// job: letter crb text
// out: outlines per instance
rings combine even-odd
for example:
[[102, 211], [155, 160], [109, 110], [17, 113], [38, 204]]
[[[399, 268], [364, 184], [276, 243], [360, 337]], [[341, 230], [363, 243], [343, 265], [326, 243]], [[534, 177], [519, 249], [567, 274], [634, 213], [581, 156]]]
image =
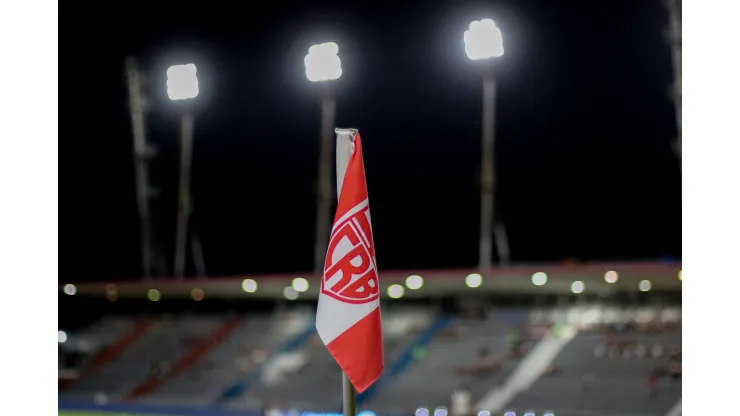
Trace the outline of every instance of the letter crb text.
[[379, 295], [378, 281], [376, 269], [374, 248], [371, 244], [372, 237], [369, 219], [369, 211], [366, 204], [364, 209], [345, 219], [335, 228], [330, 240], [322, 285], [322, 292], [338, 300], [349, 303], [366, 303], [376, 300]]

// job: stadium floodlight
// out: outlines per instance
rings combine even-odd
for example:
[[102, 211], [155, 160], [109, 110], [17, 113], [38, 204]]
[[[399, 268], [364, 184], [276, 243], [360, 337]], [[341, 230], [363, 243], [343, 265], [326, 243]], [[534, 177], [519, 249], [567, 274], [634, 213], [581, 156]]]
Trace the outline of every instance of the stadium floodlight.
[[309, 284], [308, 280], [302, 277], [297, 277], [292, 280], [292, 285], [291, 283], [292, 288], [296, 290], [298, 292], [305, 292], [309, 289]]
[[258, 284], [257, 283], [254, 279], [251, 279], [247, 278], [249, 279], [244, 279], [241, 286], [243, 291], [249, 293], [254, 293], [256, 292], [258, 288]]
[[465, 48], [467, 56], [472, 60], [488, 59], [504, 55], [503, 41], [501, 32], [492, 19], [484, 19], [479, 21], [474, 21], [470, 23], [469, 30], [465, 31], [464, 36]]
[[[508, 265], [510, 260], [508, 239], [503, 221], [495, 215], [496, 207], [495, 189], [496, 185], [494, 168], [495, 150], [494, 142], [495, 138], [495, 94], [496, 89], [492, 65], [482, 65], [483, 84], [482, 133], [481, 196], [479, 251], [479, 269], [484, 270], [490, 268], [492, 264], [492, 253], [494, 245], [491, 239], [491, 234], [495, 239], [498, 260], [500, 265]], [[490, 62], [490, 58], [501, 57], [504, 53], [501, 31], [491, 19], [470, 22], [469, 29], [464, 32], [465, 51], [470, 60], [482, 60]]]
[[411, 275], [406, 278], [405, 283], [407, 288], [412, 290], [416, 290], [420, 289], [423, 285], [424, 282], [422, 277], [418, 275]]
[[71, 296], [76, 294], [77, 293], [77, 289], [75, 285], [73, 284], [66, 284], [65, 286], [64, 284], [63, 291], [64, 293]]
[[466, 286], [470, 287], [471, 288], [477, 288], [481, 286], [482, 284], [483, 278], [481, 274], [477, 273], [474, 273], [467, 275], [465, 279]]
[[199, 93], [199, 89], [197, 75], [197, 68], [193, 63], [184, 65], [175, 65], [168, 68], [167, 73], [167, 92], [170, 100], [185, 100], [195, 98]]
[[147, 296], [149, 300], [155, 302], [160, 300], [161, 298], [161, 294], [159, 290], [155, 289], [149, 289], [147, 293]]
[[546, 284], [548, 280], [548, 275], [544, 272], [535, 272], [531, 277], [531, 281], [533, 285], [538, 286], [542, 286]]
[[335, 80], [342, 76], [341, 61], [338, 55], [338, 45], [333, 42], [329, 42], [316, 45], [310, 47], [307, 54], [304, 59], [306, 70], [306, 75], [309, 80], [313, 82], [318, 82]]
[[389, 297], [393, 299], [398, 299], [404, 296], [404, 287], [398, 284], [394, 284], [390, 286], [389, 285], [387, 292]]
[[299, 293], [292, 286], [288, 286], [284, 288], [283, 293], [284, 297], [289, 300], [294, 300], [298, 299]]

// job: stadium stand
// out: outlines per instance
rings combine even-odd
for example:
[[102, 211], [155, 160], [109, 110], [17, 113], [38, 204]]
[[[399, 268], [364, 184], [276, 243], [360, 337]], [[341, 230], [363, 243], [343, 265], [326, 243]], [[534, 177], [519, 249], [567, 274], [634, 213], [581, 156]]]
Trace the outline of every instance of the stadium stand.
[[418, 407], [432, 407], [448, 404], [453, 391], [462, 386], [469, 388], [474, 398], [479, 397], [491, 387], [507, 377], [516, 365], [517, 359], [507, 359], [510, 349], [508, 336], [510, 330], [518, 331], [526, 327], [526, 311], [519, 310], [493, 311], [481, 318], [457, 318], [448, 330], [438, 335], [432, 344], [423, 352], [418, 353], [424, 357], [417, 359], [415, 365], [380, 390], [376, 396], [363, 406], [379, 411], [398, 412], [408, 414]]
[[102, 401], [118, 401], [126, 397], [150, 377], [158, 377], [165, 373], [176, 359], [186, 354], [193, 345], [210, 334], [222, 323], [221, 317], [192, 315], [175, 318], [166, 316], [161, 318], [154, 327], [117, 357], [93, 374], [75, 381], [67, 390], [60, 394], [66, 397]]
[[513, 411], [527, 409], [539, 412], [551, 409], [557, 414], [640, 415], [664, 415], [681, 398], [680, 369], [680, 355], [681, 335], [677, 310], [644, 308], [640, 310], [630, 309], [625, 310], [613, 309], [600, 320], [600, 324], [580, 333], [564, 349], [555, 360], [554, 365], [557, 370], [555, 374], [542, 376], [528, 389], [517, 396], [509, 406]]
[[[261, 408], [293, 408], [332, 412], [337, 411], [341, 405], [341, 371], [316, 335], [298, 353], [303, 356], [302, 365], [295, 366], [281, 378], [271, 377], [263, 377], [257, 385], [243, 396], [233, 398], [225, 404], [232, 409], [245, 409], [257, 406]], [[424, 310], [403, 308], [399, 309], [387, 308], [383, 311], [384, 349], [386, 366], [395, 361], [421, 331], [432, 322], [434, 314]]]
[[258, 370], [268, 357], [276, 353], [281, 346], [308, 328], [313, 328], [313, 310], [305, 310], [288, 313], [261, 314], [245, 317], [227, 340], [216, 347], [184, 374], [168, 379], [156, 392], [140, 400], [149, 403], [157, 403], [203, 405], [208, 405], [216, 401], [220, 394], [232, 384]]

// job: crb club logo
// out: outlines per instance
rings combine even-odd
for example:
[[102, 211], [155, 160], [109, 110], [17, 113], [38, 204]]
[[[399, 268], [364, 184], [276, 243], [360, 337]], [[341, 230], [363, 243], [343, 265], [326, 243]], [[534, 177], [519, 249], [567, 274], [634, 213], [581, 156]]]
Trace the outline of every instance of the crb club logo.
[[325, 294], [343, 302], [357, 304], [368, 303], [379, 298], [379, 289], [372, 238], [368, 200], [366, 199], [348, 212], [335, 225], [330, 239], [321, 290]]

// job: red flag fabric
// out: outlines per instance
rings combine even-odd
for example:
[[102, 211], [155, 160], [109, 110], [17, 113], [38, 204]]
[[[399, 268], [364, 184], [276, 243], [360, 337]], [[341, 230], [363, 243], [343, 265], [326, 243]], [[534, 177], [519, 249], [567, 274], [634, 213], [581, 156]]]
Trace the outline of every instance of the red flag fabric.
[[327, 252], [317, 310], [316, 326], [318, 334], [332, 355], [358, 392], [363, 392], [379, 378], [383, 370], [383, 347], [379, 295], [379, 287], [369, 206], [360, 136], [357, 131], [337, 130], [337, 177], [339, 200]]

